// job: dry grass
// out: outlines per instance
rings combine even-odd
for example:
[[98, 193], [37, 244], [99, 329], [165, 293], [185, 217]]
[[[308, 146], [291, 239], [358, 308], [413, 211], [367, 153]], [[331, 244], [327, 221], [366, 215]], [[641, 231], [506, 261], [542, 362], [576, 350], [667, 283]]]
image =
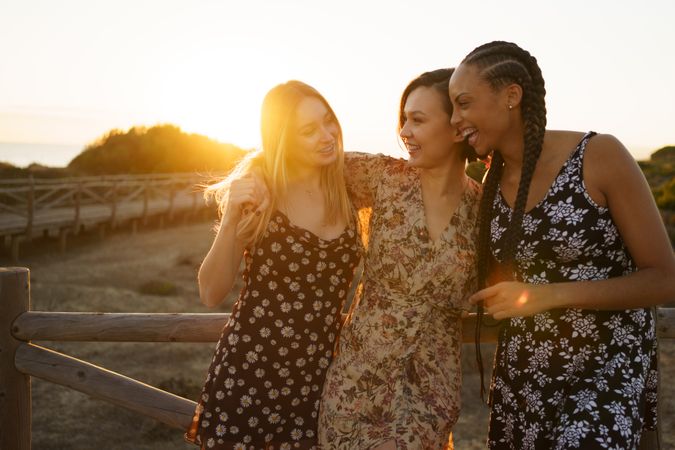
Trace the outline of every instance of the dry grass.
[[[144, 232], [135, 235], [115, 234], [103, 241], [77, 245], [64, 256], [54, 252], [49, 245], [43, 246], [43, 253], [34, 250], [24, 263], [31, 268], [33, 309], [59, 311], [152, 312], [209, 312], [199, 302], [195, 276], [198, 265], [210, 246], [212, 236], [211, 225], [205, 223]], [[93, 449], [192, 449], [197, 448], [183, 442], [182, 433], [135, 414], [60, 386], [34, 379], [33, 386], [33, 448], [40, 450]], [[215, 344], [159, 343], [48, 343], [41, 344], [192, 399], [197, 399]], [[487, 408], [481, 405], [477, 395], [478, 383], [472, 346], [465, 346], [464, 365], [463, 413], [455, 430], [456, 449], [483, 449], [487, 424]], [[675, 447], [675, 388], [664, 380], [662, 384], [662, 408], [664, 448]], [[662, 380], [675, 379], [675, 342], [669, 341], [661, 345]], [[161, 296], [139, 293], [139, 286], [154, 280], [163, 280], [175, 287], [175, 293]], [[484, 346], [485, 363], [489, 368], [493, 346]], [[228, 311], [235, 296], [231, 296], [217, 311]]]

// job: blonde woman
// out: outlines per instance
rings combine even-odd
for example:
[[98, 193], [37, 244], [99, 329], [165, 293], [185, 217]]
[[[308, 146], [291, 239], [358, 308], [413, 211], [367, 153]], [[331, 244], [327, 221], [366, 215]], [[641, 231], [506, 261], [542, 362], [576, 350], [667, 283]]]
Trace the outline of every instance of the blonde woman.
[[317, 447], [317, 420], [321, 391], [341, 323], [340, 316], [360, 253], [358, 235], [343, 177], [343, 153], [341, 128], [330, 105], [315, 89], [298, 81], [290, 81], [272, 89], [263, 101], [261, 127], [263, 149], [242, 162], [230, 177], [206, 190], [220, 203], [221, 220], [216, 238], [199, 271], [200, 296], [205, 304], [214, 306], [221, 302], [233, 285], [241, 260], [245, 259], [244, 286], [218, 343], [192, 423], [186, 435], [186, 439], [204, 448], [251, 449], [311, 449]]

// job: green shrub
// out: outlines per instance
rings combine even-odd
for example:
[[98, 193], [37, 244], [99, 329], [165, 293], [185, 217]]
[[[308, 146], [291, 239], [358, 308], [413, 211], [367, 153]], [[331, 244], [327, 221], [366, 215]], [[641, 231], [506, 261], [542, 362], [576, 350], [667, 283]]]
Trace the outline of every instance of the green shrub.
[[150, 128], [134, 127], [125, 132], [121, 130], [112, 130], [89, 146], [69, 163], [68, 168], [85, 175], [197, 172], [206, 173], [228, 171], [246, 152], [240, 148], [230, 144], [224, 144], [202, 135], [185, 133], [178, 127], [171, 125], [158, 125]]
[[468, 164], [466, 171], [467, 175], [481, 184], [484, 175], [486, 171], [486, 166], [484, 162], [480, 161], [475, 161]]
[[667, 183], [658, 188], [653, 190], [654, 196], [659, 209], [670, 210], [675, 210], [675, 178], [671, 178]]

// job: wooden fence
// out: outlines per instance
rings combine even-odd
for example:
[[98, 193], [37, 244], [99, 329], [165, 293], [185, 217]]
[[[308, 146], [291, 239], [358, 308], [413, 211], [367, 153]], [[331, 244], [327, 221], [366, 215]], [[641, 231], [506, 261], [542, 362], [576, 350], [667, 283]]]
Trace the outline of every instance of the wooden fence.
[[97, 227], [102, 234], [106, 228], [114, 228], [119, 225], [130, 223], [135, 231], [138, 224], [146, 224], [150, 218], [157, 217], [160, 221], [173, 219], [178, 213], [185, 217], [196, 213], [205, 207], [198, 185], [207, 180], [195, 174], [154, 174], [150, 175], [121, 175], [48, 179], [32, 178], [0, 181], [0, 238], [4, 239], [14, 261], [18, 260], [20, 243], [41, 235], [54, 235], [59, 237], [61, 249], [65, 250], [67, 235], [75, 235], [86, 228]]
[[[179, 314], [39, 312], [30, 310], [30, 293], [29, 270], [25, 268], [0, 268], [0, 450], [29, 450], [31, 446], [31, 377], [36, 377], [56, 383], [126, 408], [181, 430], [187, 430], [197, 403], [97, 366], [31, 343], [30, 340], [53, 341], [98, 341], [173, 342], [216, 342], [230, 314]], [[675, 308], [658, 309], [658, 334], [660, 339], [675, 339]], [[475, 318], [471, 316], [464, 321], [464, 343], [472, 343]], [[643, 437], [641, 449], [656, 449], [657, 435], [648, 433]], [[482, 342], [496, 342], [496, 328], [487, 328], [482, 334]]]

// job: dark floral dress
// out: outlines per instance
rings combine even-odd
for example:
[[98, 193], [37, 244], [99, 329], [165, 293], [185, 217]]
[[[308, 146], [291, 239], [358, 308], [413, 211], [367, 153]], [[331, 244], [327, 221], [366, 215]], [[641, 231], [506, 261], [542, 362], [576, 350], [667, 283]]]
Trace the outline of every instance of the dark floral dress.
[[244, 287], [219, 340], [191, 426], [186, 435], [186, 439], [208, 449], [264, 449], [268, 450], [313, 449], [317, 447], [317, 425], [320, 397], [326, 372], [332, 358], [335, 342], [341, 326], [341, 314], [361, 251], [356, 225], [349, 225], [337, 239], [323, 240], [308, 231], [293, 225], [284, 214], [276, 210], [260, 243], [245, 252]]
[[[657, 378], [656, 363], [656, 338], [654, 316], [651, 309], [612, 311], [570, 309], [556, 309], [530, 317], [509, 319], [500, 334], [491, 389], [491, 413], [488, 446], [493, 449], [636, 449], [643, 427], [654, 429], [656, 421]], [[622, 241], [608, 209], [595, 204], [586, 190], [583, 181], [583, 160], [586, 144], [595, 133], [588, 133], [565, 163], [545, 198], [523, 217], [524, 236], [516, 256], [518, 281], [535, 284], [605, 279], [625, 275], [635, 270], [634, 264]], [[491, 228], [492, 252], [499, 260], [505, 231], [510, 220], [511, 210], [498, 191], [494, 201], [495, 213]]]
[[328, 372], [323, 393], [319, 425], [319, 441], [323, 449], [366, 450], [391, 440], [395, 440], [397, 450], [452, 448], [451, 428], [458, 419], [460, 406], [461, 364], [460, 358], [462, 337], [461, 312], [468, 308], [467, 297], [475, 291], [475, 234], [480, 185], [468, 178], [461, 200], [447, 227], [436, 241], [431, 240], [427, 232], [419, 170], [409, 167], [406, 161], [378, 155], [348, 153], [346, 157], [347, 185], [354, 205], [372, 211], [368, 223], [368, 248], [364, 262], [364, 272], [355, 301], [340, 336], [337, 354]]

